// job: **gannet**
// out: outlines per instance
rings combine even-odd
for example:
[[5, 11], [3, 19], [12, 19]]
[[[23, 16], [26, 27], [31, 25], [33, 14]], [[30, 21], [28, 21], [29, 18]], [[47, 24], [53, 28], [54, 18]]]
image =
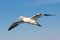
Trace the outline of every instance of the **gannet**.
[[23, 17], [25, 16], [20, 16], [19, 18], [20, 20], [19, 21], [15, 21], [9, 28], [8, 30], [10, 31], [12, 29], [18, 26], [19, 24], [26, 23], [34, 25], [41, 27], [41, 26], [37, 21], [38, 18], [44, 16], [55, 16], [51, 14], [43, 14], [39, 13], [29, 18]]

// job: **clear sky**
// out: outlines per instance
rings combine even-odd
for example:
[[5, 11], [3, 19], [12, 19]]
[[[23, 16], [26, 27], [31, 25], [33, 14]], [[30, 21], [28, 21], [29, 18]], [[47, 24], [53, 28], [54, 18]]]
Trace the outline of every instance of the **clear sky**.
[[[0, 40], [60, 40], [60, 0], [0, 0]], [[28, 24], [22, 24], [18, 26], [10, 31], [8, 31], [9, 26], [20, 16], [22, 15], [28, 17], [30, 17], [37, 14], [38, 13], [44, 13], [42, 14], [46, 13], [49, 14], [53, 14], [57, 16], [43, 17], [39, 18], [38, 21], [43, 27], [40, 27]]]

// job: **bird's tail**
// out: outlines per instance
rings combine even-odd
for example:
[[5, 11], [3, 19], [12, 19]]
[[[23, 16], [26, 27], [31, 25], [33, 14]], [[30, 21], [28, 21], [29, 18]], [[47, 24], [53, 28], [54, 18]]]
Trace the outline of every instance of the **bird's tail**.
[[42, 26], [42, 24], [41, 26], [38, 22], [36, 25], [40, 27]]
[[36, 23], [34, 25], [41, 27], [41, 26], [36, 20]]

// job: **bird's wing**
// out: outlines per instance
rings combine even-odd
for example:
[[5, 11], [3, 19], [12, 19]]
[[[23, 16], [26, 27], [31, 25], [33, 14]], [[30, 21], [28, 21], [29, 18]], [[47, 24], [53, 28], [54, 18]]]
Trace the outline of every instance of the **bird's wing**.
[[55, 16], [51, 14], [38, 14], [32, 17], [30, 18], [34, 20], [35, 20], [42, 16]]
[[41, 17], [41, 14], [37, 14], [33, 16], [32, 15], [31, 19], [35, 20], [40, 17]]
[[9, 30], [9, 31], [17, 26], [21, 23], [23, 23], [23, 21], [17, 21], [15, 22], [10, 26], [8, 30]]

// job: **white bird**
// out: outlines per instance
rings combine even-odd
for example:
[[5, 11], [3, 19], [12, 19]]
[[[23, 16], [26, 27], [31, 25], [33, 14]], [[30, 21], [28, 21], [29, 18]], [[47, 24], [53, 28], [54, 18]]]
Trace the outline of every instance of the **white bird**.
[[20, 20], [15, 22], [10, 26], [8, 30], [9, 30], [9, 31], [17, 26], [22, 23], [28, 23], [34, 25], [40, 26], [41, 28], [41, 26], [37, 21], [38, 18], [42, 16], [55, 16], [51, 14], [44, 14], [38, 13], [40, 14], [37, 14], [31, 17], [32, 18], [27, 18], [23, 16], [20, 16], [19, 18]]

